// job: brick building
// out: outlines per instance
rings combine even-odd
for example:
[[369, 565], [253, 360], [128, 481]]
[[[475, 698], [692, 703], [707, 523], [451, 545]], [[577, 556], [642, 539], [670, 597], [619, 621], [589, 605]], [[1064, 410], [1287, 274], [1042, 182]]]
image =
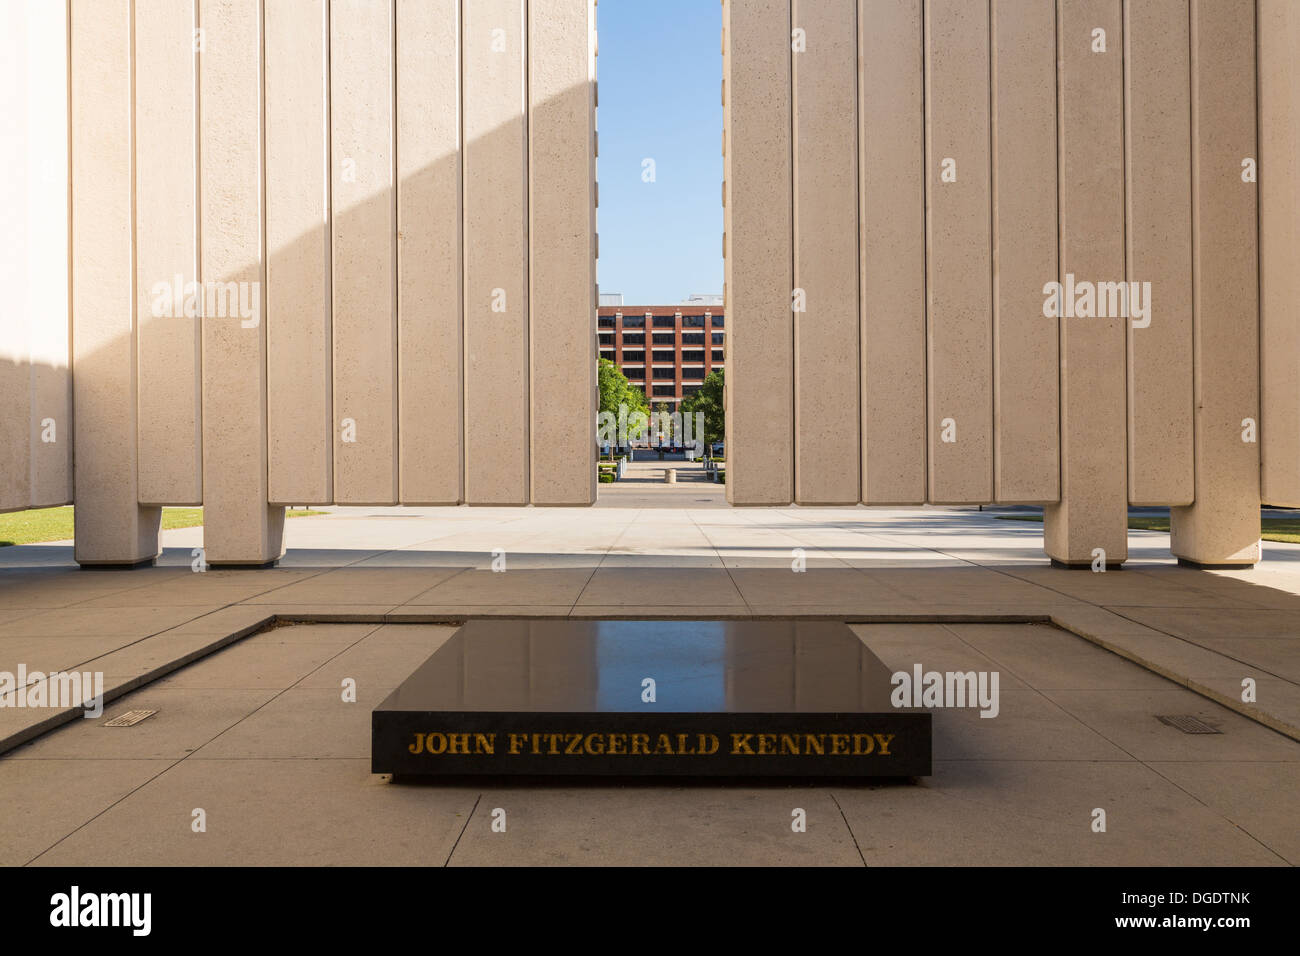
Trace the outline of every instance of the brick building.
[[599, 356], [611, 361], [621, 369], [631, 383], [643, 389], [652, 407], [664, 403], [670, 412], [675, 410], [682, 399], [697, 391], [710, 371], [724, 368], [725, 334], [723, 305], [691, 304], [656, 306], [601, 305], [598, 310]]

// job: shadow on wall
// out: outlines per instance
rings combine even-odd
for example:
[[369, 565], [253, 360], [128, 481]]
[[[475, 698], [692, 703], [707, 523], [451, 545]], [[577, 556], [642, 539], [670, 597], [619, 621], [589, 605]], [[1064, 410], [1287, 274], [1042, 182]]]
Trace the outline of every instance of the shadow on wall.
[[[258, 114], [228, 56], [203, 62], [199, 231], [204, 299], [250, 306], [237, 315], [194, 317], [192, 272], [138, 263], [134, 309], [119, 269], [106, 289], [79, 260], [74, 271], [74, 327], [92, 323], [95, 334], [76, 337], [73, 386], [77, 415], [77, 557], [87, 562], [128, 563], [155, 553], [160, 505], [204, 504], [208, 560], [258, 564], [279, 554], [280, 504], [588, 504], [594, 501], [595, 289], [591, 81], [571, 85], [530, 107], [531, 130], [519, 105], [500, 122], [502, 94], [480, 88], [467, 118], [464, 150], [407, 136], [409, 113], [376, 117], [351, 84], [363, 69], [332, 63], [332, 158], [327, 170], [323, 126], [313, 130], [321, 151], [303, 145], [292, 121], [279, 131], [268, 121], [264, 154], [256, 152], [257, 122], [241, 131], [238, 120]], [[150, 170], [177, 163], [175, 149], [143, 156], [148, 136], [139, 136], [135, 238], [176, 231], [175, 208], [149, 200]], [[117, 203], [75, 190], [84, 181], [103, 183], [125, 156], [115, 153], [74, 166], [73, 230], [105, 234], [96, 206], [111, 214]], [[297, 114], [294, 79], [268, 65], [268, 81], [284, 85], [267, 114]], [[266, 170], [265, 216], [259, 217], [260, 190], [250, 156]], [[105, 67], [100, 57], [73, 87], [85, 90]], [[206, 24], [211, 57], [226, 11]], [[74, 140], [92, 139], [74, 106]], [[269, 257], [249, 259], [246, 251], [260, 249], [263, 229]], [[335, 208], [323, 208], [327, 173]], [[413, 100], [432, 95], [410, 81]], [[136, 124], [161, 120], [140, 115], [137, 81]], [[420, 102], [425, 123], [437, 104]], [[87, 162], [102, 167], [78, 177]], [[280, 195], [303, 199], [293, 209]]]

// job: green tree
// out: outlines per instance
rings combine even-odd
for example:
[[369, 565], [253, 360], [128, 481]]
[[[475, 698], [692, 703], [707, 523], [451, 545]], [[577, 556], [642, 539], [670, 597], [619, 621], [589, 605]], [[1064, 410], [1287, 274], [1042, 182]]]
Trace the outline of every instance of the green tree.
[[[704, 433], [702, 438], [707, 446], [724, 439], [725, 431], [725, 414], [723, 408], [724, 370], [715, 370], [708, 375], [697, 392], [682, 401], [680, 408], [684, 419], [687, 414], [702, 413], [704, 421]], [[692, 420], [692, 441], [702, 436], [696, 434], [694, 420]]]
[[[648, 415], [649, 409], [644, 393], [639, 387], [632, 386], [621, 370], [612, 362], [601, 357], [598, 361], [599, 412], [609, 412], [617, 421], [620, 406], [626, 406], [626, 413], [629, 419], [638, 412]], [[628, 431], [629, 439], [642, 437], [634, 426], [629, 420]]]

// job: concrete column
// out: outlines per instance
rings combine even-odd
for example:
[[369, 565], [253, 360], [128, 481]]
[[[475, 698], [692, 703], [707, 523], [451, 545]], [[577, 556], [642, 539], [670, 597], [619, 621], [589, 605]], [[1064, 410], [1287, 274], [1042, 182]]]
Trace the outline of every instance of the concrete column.
[[1259, 147], [1258, 166], [1260, 258], [1261, 389], [1262, 497], [1267, 504], [1300, 507], [1300, 267], [1300, 220], [1295, 212], [1300, 208], [1300, 7], [1291, 0], [1259, 0]]
[[862, 502], [869, 504], [920, 504], [926, 500], [927, 464], [926, 422], [924, 69], [922, 0], [861, 0], [858, 16], [860, 203], [861, 358]]
[[25, 197], [27, 226], [22, 255], [16, 258], [27, 288], [26, 311], [31, 378], [30, 455], [30, 494], [28, 503], [33, 507], [60, 505], [73, 501], [72, 462], [73, 433], [70, 363], [69, 263], [68, 4], [29, 0], [24, 7], [28, 30], [16, 39], [25, 52], [27, 68], [36, 70], [35, 80], [15, 87], [26, 95], [26, 156], [11, 169], [26, 167], [27, 175], [18, 179], [19, 196]]
[[[529, 212], [530, 404], [530, 491], [533, 504], [591, 504], [595, 499], [596, 358], [593, 352], [596, 325], [594, 110], [594, 5], [586, 0], [529, 0]], [[646, 353], [650, 354], [652, 329], [646, 328]]]
[[267, 462], [265, 284], [263, 197], [263, 53], [262, 4], [235, 0], [200, 0], [200, 24], [205, 36], [200, 62], [200, 226], [201, 276], [206, 290], [211, 290], [203, 319], [203, 448], [204, 548], [209, 565], [264, 565], [282, 555], [283, 508], [268, 506]]
[[793, 499], [793, 327], [791, 107], [791, 13], [789, 0], [725, 0], [723, 11], [725, 42], [723, 90], [725, 162], [725, 284], [727, 327], [726, 388], [727, 499], [731, 504], [785, 505]]
[[463, 384], [460, 118], [461, 114], [460, 3], [456, 0], [397, 0], [397, 88], [398, 291], [399, 499], [406, 504], [457, 504], [463, 499], [462, 480]]
[[857, 0], [794, 0], [793, 24], [804, 33], [806, 47], [792, 56], [794, 189], [793, 208], [794, 284], [806, 294], [806, 310], [794, 313], [795, 465], [795, 500], [802, 504], [856, 504], [860, 497], [860, 463], [858, 337], [857, 75], [856, 38]]
[[5, 115], [8, 131], [0, 145], [0, 162], [8, 172], [0, 181], [0, 208], [7, 210], [0, 232], [0, 284], [7, 292], [8, 307], [0, 312], [0, 410], [0, 498], [0, 511], [70, 502], [72, 429], [69, 374], [68, 149], [68, 42], [66, 5], [19, 0], [6, 7], [5, 29], [0, 36], [0, 114]]
[[1004, 503], [1049, 503], [1059, 500], [1059, 320], [1043, 316], [1043, 285], [1057, 277], [1057, 185], [1054, 5], [1036, 0], [992, 0], [993, 269], [994, 361], [994, 498]]
[[0, 107], [8, 128], [0, 146], [0, 160], [11, 173], [0, 179], [0, 202], [8, 213], [0, 234], [0, 281], [9, 294], [11, 307], [0, 311], [0, 426], [0, 511], [28, 508], [31, 497], [31, 369], [29, 331], [41, 317], [30, 312], [37, 299], [27, 272], [26, 242], [34, 224], [25, 205], [37, 167], [29, 161], [30, 146], [26, 145], [33, 123], [40, 121], [29, 113], [26, 90], [33, 82], [37, 64], [28, 61], [27, 48], [30, 4], [11, 4], [6, 10], [5, 30], [0, 33]]
[[76, 452], [75, 558], [81, 565], [127, 565], [150, 562], [158, 555], [159, 508], [138, 505], [135, 305], [132, 69], [133, 3], [128, 0], [76, 0], [71, 4], [72, 296], [74, 359], [74, 437]]
[[530, 342], [528, 337], [527, 162], [526, 20], [524, 0], [478, 0], [463, 4], [464, 143], [463, 209], [465, 349], [465, 499], [472, 504], [525, 504], [528, 500], [528, 383]]
[[1132, 319], [1128, 327], [1128, 437], [1129, 503], [1136, 505], [1187, 505], [1194, 496], [1192, 417], [1192, 313], [1189, 16], [1188, 0], [1154, 0], [1135, 3], [1125, 2], [1125, 76], [1126, 264], [1128, 279], [1150, 289], [1150, 316]]
[[341, 504], [394, 504], [397, 497], [397, 448], [396, 199], [394, 135], [394, 40], [391, 3], [366, 0], [332, 0], [330, 66], [333, 262], [333, 320], [334, 497]]
[[1259, 418], [1257, 183], [1243, 181], [1243, 159], [1256, 156], [1255, 7], [1253, 0], [1193, 0], [1191, 25], [1193, 248], [1195, 355], [1195, 504], [1171, 510], [1172, 552], [1183, 562], [1207, 567], [1253, 565], [1260, 557], [1260, 466], [1256, 424]]
[[267, 314], [267, 395], [269, 499], [278, 505], [333, 503], [331, 244], [328, 201], [328, 11], [326, 0], [267, 0], [265, 11], [266, 48]]
[[[1060, 259], [1061, 281], [1073, 274], [1078, 282], [1120, 282], [1124, 280], [1124, 211], [1122, 158], [1123, 42], [1119, 0], [1063, 0], [1057, 4]], [[1126, 376], [1127, 318], [1067, 313], [1061, 319], [1061, 503], [1044, 507], [1046, 552], [1055, 563], [1088, 569], [1098, 559], [1115, 568], [1127, 558]], [[1061, 298], [1067, 311], [1073, 307], [1068, 295]]]
[[927, 0], [925, 11], [927, 234], [927, 436], [929, 443], [929, 501], [936, 503], [980, 503], [992, 501], [993, 446], [989, 60], [989, 0]]
[[191, 0], [135, 0], [135, 34], [136, 318], [138, 330], [139, 494], [142, 503], [163, 505], [198, 504], [202, 502], [201, 365], [201, 321], [192, 284], [198, 277], [196, 195], [197, 175], [195, 5]]

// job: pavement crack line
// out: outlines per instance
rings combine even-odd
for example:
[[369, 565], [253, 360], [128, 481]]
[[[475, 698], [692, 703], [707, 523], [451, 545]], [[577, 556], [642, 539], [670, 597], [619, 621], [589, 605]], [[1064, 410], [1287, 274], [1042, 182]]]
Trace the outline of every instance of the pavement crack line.
[[868, 866], [861, 848], [843, 810], [833, 792], [827, 790], [827, 793], [839, 812], [843, 820], [861, 860], [864, 867]]
[[481, 800], [482, 794], [477, 795], [474, 805], [467, 817], [465, 823], [461, 831], [448, 854], [447, 858], [443, 864], [443, 868], [447, 868], [458, 846], [461, 839], [466, 831]]

